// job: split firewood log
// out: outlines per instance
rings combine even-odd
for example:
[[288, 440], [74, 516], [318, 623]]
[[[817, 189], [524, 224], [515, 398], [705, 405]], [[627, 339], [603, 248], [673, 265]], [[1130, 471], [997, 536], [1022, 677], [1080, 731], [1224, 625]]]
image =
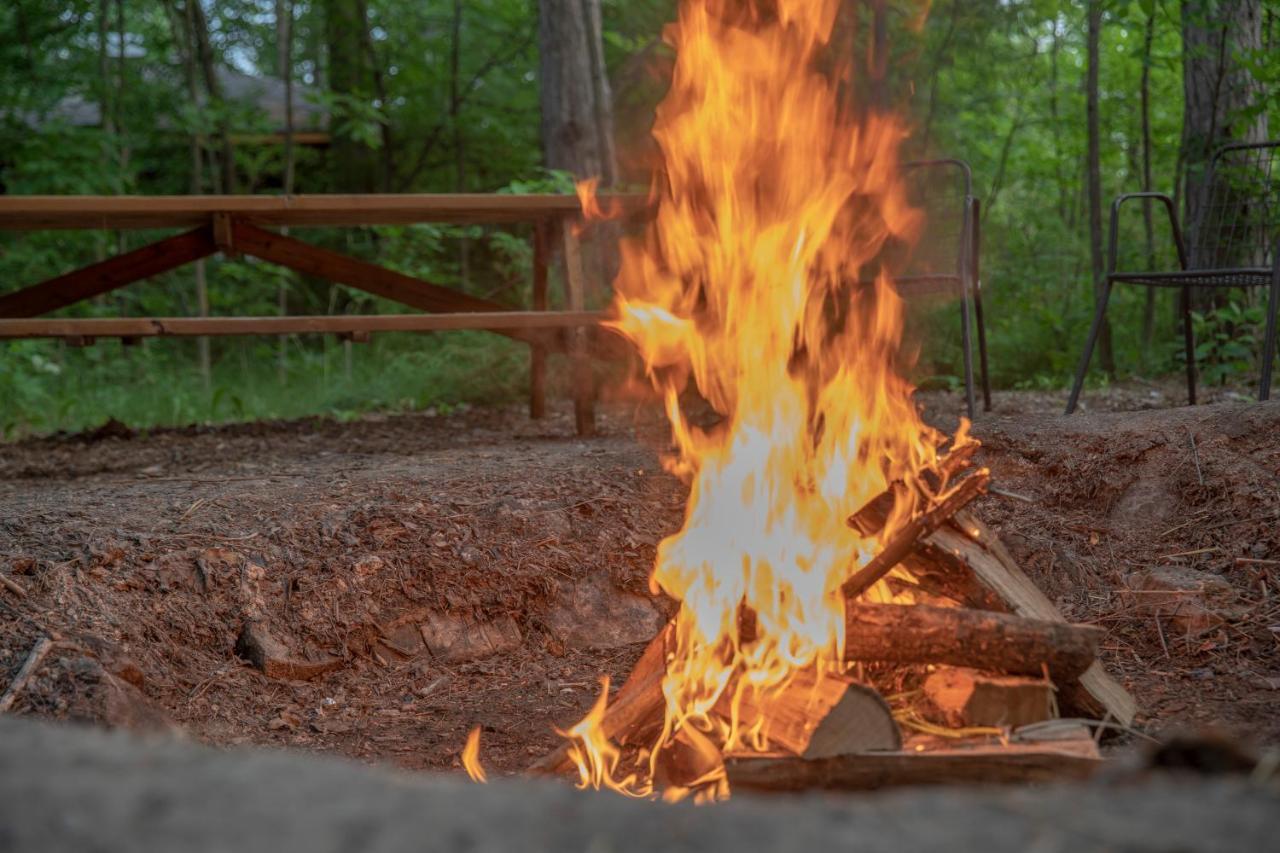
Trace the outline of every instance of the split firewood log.
[[942, 664], [975, 668], [988, 672], [1041, 677], [1046, 671], [1055, 682], [1075, 681], [1094, 661], [1103, 630], [1094, 626], [1031, 619], [993, 612], [922, 605], [893, 605], [850, 603], [846, 610], [845, 661], [880, 662], [903, 664]]

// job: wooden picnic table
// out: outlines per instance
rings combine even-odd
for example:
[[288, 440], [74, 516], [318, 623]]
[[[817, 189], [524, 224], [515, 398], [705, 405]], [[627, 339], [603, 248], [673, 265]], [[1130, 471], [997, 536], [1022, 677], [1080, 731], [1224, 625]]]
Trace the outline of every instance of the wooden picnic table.
[[[373, 331], [434, 331], [446, 329], [484, 329], [528, 343], [531, 351], [530, 413], [535, 418], [544, 416], [546, 359], [553, 352], [569, 354], [577, 429], [583, 435], [594, 430], [594, 391], [585, 329], [599, 324], [600, 315], [586, 310], [587, 281], [583, 271], [578, 231], [583, 212], [577, 196], [541, 194], [280, 195], [276, 196], [0, 196], [0, 230], [188, 229], [141, 247], [0, 296], [0, 338], [53, 337], [84, 345], [99, 336], [129, 340], [148, 336], [331, 333], [362, 341]], [[329, 317], [43, 318], [47, 314], [147, 278], [159, 275], [219, 252], [231, 256], [243, 254], [368, 292], [429, 314]], [[426, 223], [534, 224], [534, 255], [531, 309], [516, 309], [297, 239], [272, 228], [353, 227]], [[547, 311], [549, 261], [556, 242], [564, 259], [567, 312]], [[643, 215], [649, 206], [643, 196], [602, 196], [601, 203], [629, 218]]]

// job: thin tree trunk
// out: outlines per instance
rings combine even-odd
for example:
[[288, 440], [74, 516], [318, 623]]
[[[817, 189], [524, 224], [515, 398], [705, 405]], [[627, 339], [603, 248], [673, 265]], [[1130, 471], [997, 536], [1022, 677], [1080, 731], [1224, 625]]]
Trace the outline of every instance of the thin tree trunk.
[[[275, 0], [277, 49], [277, 74], [283, 83], [285, 92], [283, 190], [286, 196], [292, 195], [293, 189], [294, 130], [292, 92], [292, 0]], [[277, 370], [279, 383], [284, 384], [287, 380], [287, 359], [288, 337], [281, 335], [277, 343]], [[277, 285], [277, 309], [280, 316], [288, 315], [288, 280], [282, 276]], [[285, 227], [281, 231], [287, 234], [289, 230]]]
[[993, 177], [987, 201], [982, 207], [981, 220], [985, 223], [987, 217], [996, 204], [1005, 176], [1014, 138], [1022, 125], [1022, 102], [1018, 101], [1012, 123], [1003, 141], [1000, 152], [995, 173]]
[[887, 78], [888, 58], [888, 30], [887, 13], [885, 0], [870, 0], [873, 13], [872, 27], [873, 31], [871, 70], [871, 104], [879, 109], [886, 109], [888, 104]]
[[[465, 192], [466, 182], [466, 153], [461, 110], [462, 101], [460, 76], [463, 9], [462, 0], [454, 0], [451, 24], [450, 79], [450, 108], [449, 113], [452, 129], [455, 164], [455, 191], [460, 193]], [[469, 240], [464, 236], [459, 239], [458, 251], [459, 277], [464, 286], [470, 281], [469, 256]]]
[[[367, 99], [370, 93], [368, 59], [364, 41], [367, 36], [367, 21], [362, 0], [324, 0], [325, 33], [328, 55], [327, 73], [329, 90], [335, 95]], [[336, 134], [327, 156], [331, 171], [333, 189], [342, 192], [373, 192], [379, 184], [375, 154], [365, 143], [346, 134]]]
[[113, 112], [111, 103], [108, 38], [109, 34], [109, 0], [100, 0], [97, 12], [98, 60], [98, 97], [100, 113], [100, 119], [104, 132], [110, 137], [114, 132]]
[[[98, 70], [97, 91], [101, 124], [103, 135], [104, 155], [114, 157], [114, 126], [112, 111], [109, 65], [109, 0], [99, 0], [97, 12]], [[95, 239], [95, 255], [98, 262], [106, 258], [107, 246], [101, 241]], [[107, 296], [103, 294], [95, 297], [94, 302], [99, 305], [105, 304]]]
[[603, 53], [603, 22], [600, 0], [582, 0], [584, 17], [588, 28], [587, 46], [590, 58], [594, 99], [595, 127], [602, 158], [601, 185], [607, 187], [615, 185], [618, 179], [616, 150], [612, 125], [613, 119], [612, 92]]
[[383, 193], [390, 193], [393, 182], [394, 169], [392, 129], [387, 113], [389, 101], [388, 91], [380, 62], [375, 50], [370, 30], [367, 0], [359, 0], [359, 10], [361, 22], [360, 36], [373, 85], [374, 94], [377, 99], [381, 113], [379, 124], [379, 130], [381, 141], [381, 169], [380, 186]]
[[[1049, 102], [1052, 127], [1060, 127], [1059, 120], [1059, 60], [1061, 41], [1059, 23], [1056, 19], [1053, 24], [1050, 59], [1050, 94]], [[1061, 144], [1060, 134], [1051, 134], [1054, 155], [1053, 159], [1058, 191], [1058, 216], [1065, 222], [1067, 218], [1069, 203], [1068, 199], [1069, 193], [1062, 167]]]
[[1262, 19], [1261, 0], [1182, 0], [1185, 160], [1184, 227], [1192, 266], [1230, 263], [1232, 259], [1216, 257], [1222, 235], [1215, 233], [1222, 224], [1208, 222], [1207, 172], [1212, 151], [1229, 142], [1262, 142], [1267, 136], [1266, 111], [1250, 118], [1244, 114], [1264, 93], [1261, 85], [1245, 62], [1248, 54], [1260, 53], [1262, 42]]
[[[188, 99], [193, 106], [198, 100], [197, 71], [189, 6], [180, 11], [176, 8], [176, 0], [167, 0], [163, 5], [169, 21], [171, 33], [181, 61]], [[194, 195], [203, 193], [203, 160], [201, 139], [198, 133], [193, 132], [188, 140], [190, 161], [189, 192]], [[210, 338], [202, 336], [197, 339], [198, 362], [203, 388], [208, 395], [212, 388]], [[197, 310], [200, 317], [208, 316], [209, 307], [205, 260], [201, 259], [195, 262], [195, 279]]]
[[189, 11], [199, 60], [210, 105], [216, 105], [222, 113], [218, 129], [221, 146], [221, 191], [226, 194], [235, 194], [235, 173], [234, 150], [228, 118], [225, 114], [221, 86], [217, 73], [209, 36], [209, 27], [200, 0], [186, 0], [186, 6]]
[[[1087, 184], [1089, 215], [1089, 235], [1093, 288], [1095, 304], [1101, 299], [1105, 274], [1103, 257], [1101, 169], [1099, 106], [1099, 47], [1102, 18], [1102, 0], [1089, 0], [1087, 11], [1087, 47], [1088, 59], [1086, 79], [1087, 144]], [[1109, 377], [1114, 378], [1116, 372], [1110, 324], [1105, 318], [1099, 340], [1099, 355], [1102, 367]]]
[[[117, 192], [122, 193], [127, 190], [126, 181], [130, 157], [124, 129], [124, 103], [126, 88], [126, 30], [124, 0], [116, 0], [116, 13], [117, 49], [114, 130], [116, 139], [114, 172], [116, 177]], [[127, 312], [128, 289], [117, 289], [115, 293], [115, 302], [118, 313], [123, 317]], [[126, 239], [123, 231], [117, 229], [115, 233], [116, 253], [123, 254], [126, 250]], [[127, 359], [131, 351], [126, 347], [123, 351]]]
[[[1091, 277], [1095, 306], [1101, 298], [1105, 272], [1104, 268], [1103, 247], [1099, 97], [1100, 34], [1103, 14], [1101, 0], [1089, 0], [1087, 7], [1087, 55], [1086, 88], [1087, 149], [1085, 164]], [[1104, 319], [1099, 339], [1099, 358], [1104, 371], [1110, 378], [1116, 375], [1109, 320]]]
[[[1145, 25], [1140, 86], [1142, 192], [1152, 192], [1151, 139], [1150, 116], [1150, 76], [1152, 49], [1155, 30], [1155, 9], [1153, 5], [1147, 13]], [[1156, 295], [1156, 288], [1148, 284], [1145, 296], [1141, 336], [1141, 357], [1144, 368], [1148, 366], [1150, 350], [1154, 334]], [[1150, 199], [1143, 199], [1144, 232], [1147, 270], [1156, 269], [1152, 207]]]
[[931, 65], [929, 91], [926, 114], [922, 125], [920, 150], [923, 156], [928, 156], [931, 131], [936, 109], [939, 79], [941, 66], [949, 56], [951, 43], [955, 34], [962, 0], [951, 0], [948, 26], [935, 58]]
[[126, 88], [126, 36], [125, 9], [123, 0], [116, 0], [117, 32], [118, 43], [117, 48], [115, 112], [114, 119], [114, 129], [117, 139], [117, 156], [119, 181], [123, 181], [128, 169], [129, 153], [124, 134], [124, 100]]

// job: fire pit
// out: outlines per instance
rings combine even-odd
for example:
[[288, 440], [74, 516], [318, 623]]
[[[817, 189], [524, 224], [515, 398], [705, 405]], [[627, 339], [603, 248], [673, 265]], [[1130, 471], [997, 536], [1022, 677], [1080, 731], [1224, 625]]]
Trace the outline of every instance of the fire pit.
[[[962, 427], [950, 437], [924, 423], [901, 371], [902, 305], [893, 283], [894, 258], [908, 252], [922, 221], [905, 197], [897, 156], [906, 128], [892, 113], [851, 108], [839, 91], [850, 70], [821, 72], [838, 5], [834, 0], [685, 2], [666, 36], [677, 56], [672, 83], [653, 130], [666, 165], [655, 184], [656, 214], [641, 237], [624, 244], [611, 326], [634, 344], [665, 406], [674, 446], [666, 465], [691, 487], [684, 526], [659, 547], [650, 585], [681, 603], [675, 618], [652, 642], [622, 688], [610, 697], [607, 680], [595, 706], [533, 770], [577, 772], [581, 785], [636, 795], [719, 800], [736, 788], [867, 787], [901, 781], [1024, 780], [1087, 774], [1099, 759], [1093, 739], [1080, 726], [1055, 724], [1064, 706], [1131, 722], [1133, 700], [1094, 663], [1100, 630], [1067, 623], [1018, 568], [993, 533], [963, 508], [989, 488], [989, 473], [970, 464], [978, 445]], [[691, 382], [723, 419], [716, 427], [700, 429], [684, 414], [680, 396]], [[474, 738], [466, 762], [477, 768]]]

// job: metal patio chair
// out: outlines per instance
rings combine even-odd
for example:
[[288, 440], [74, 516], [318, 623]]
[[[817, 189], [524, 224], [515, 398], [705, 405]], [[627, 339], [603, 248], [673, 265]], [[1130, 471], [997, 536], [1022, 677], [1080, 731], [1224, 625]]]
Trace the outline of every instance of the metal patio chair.
[[902, 167], [907, 180], [910, 201], [925, 212], [925, 230], [904, 269], [893, 276], [899, 294], [907, 298], [941, 294], [959, 297], [964, 380], [968, 415], [972, 419], [976, 411], [972, 328], [976, 326], [984, 412], [991, 409], [991, 400], [985, 326], [982, 303], [979, 261], [980, 237], [980, 202], [974, 195], [971, 169], [965, 161], [953, 158], [905, 162]]
[[[1254, 287], [1269, 286], [1258, 400], [1268, 400], [1276, 343], [1277, 310], [1280, 306], [1280, 166], [1280, 139], [1262, 143], [1225, 145], [1213, 153], [1206, 182], [1203, 222], [1190, 255], [1186, 249], [1172, 199], [1163, 193], [1145, 192], [1123, 194], [1113, 201], [1110, 217], [1107, 272], [1101, 295], [1077, 371], [1065, 413], [1070, 415], [1076, 408], [1091, 357], [1106, 311], [1113, 284], [1124, 283], [1181, 288], [1181, 308], [1183, 319], [1189, 404], [1196, 404], [1195, 342], [1191, 314], [1191, 288]], [[1168, 215], [1180, 268], [1174, 271], [1122, 272], [1117, 269], [1118, 217], [1123, 203], [1133, 199], [1160, 200]]]

